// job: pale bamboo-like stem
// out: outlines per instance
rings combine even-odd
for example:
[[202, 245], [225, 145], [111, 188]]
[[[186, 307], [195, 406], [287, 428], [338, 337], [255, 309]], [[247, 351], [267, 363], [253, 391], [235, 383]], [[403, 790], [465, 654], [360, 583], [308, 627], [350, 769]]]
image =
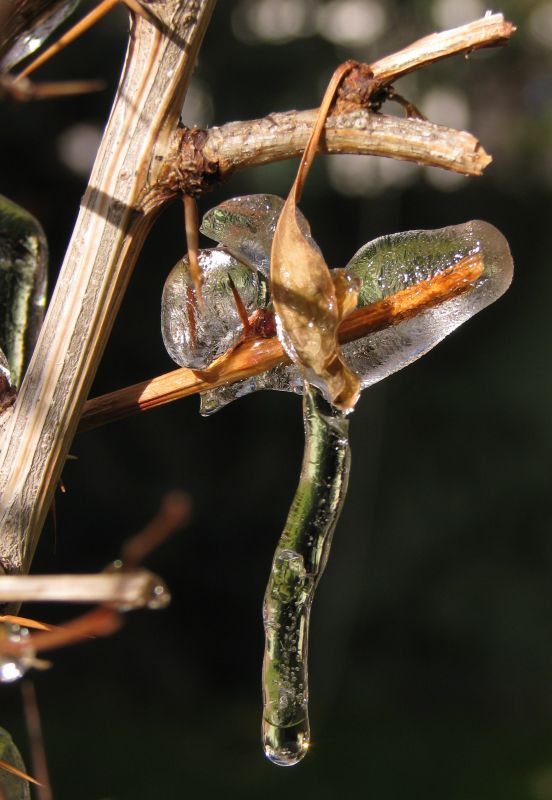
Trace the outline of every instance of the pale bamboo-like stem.
[[182, 99], [195, 64], [199, 46], [215, 4], [213, 0], [168, 0], [150, 4], [150, 8], [170, 33], [170, 38], [140, 17], [134, 19], [122, 77], [75, 228], [36, 348], [16, 402], [4, 421], [4, 440], [0, 460], [0, 530], [0, 562], [7, 573], [27, 572], [85, 400], [135, 262], [152, 219], [139, 211], [139, 201], [147, 184], [155, 180], [158, 165], [167, 151], [169, 140], [177, 124]]
[[118, 571], [87, 575], [58, 574], [52, 575], [5, 575], [0, 580], [0, 602], [65, 602], [98, 604], [109, 603], [120, 607], [138, 608], [146, 606], [152, 601], [155, 588], [162, 585], [157, 577], [148, 570], [140, 569], [128, 572]]

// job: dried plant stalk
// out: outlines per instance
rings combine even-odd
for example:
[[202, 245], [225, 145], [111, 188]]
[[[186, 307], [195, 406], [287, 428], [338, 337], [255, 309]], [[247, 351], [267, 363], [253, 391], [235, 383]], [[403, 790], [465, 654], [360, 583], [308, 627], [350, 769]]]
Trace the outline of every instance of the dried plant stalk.
[[151, 600], [155, 587], [159, 586], [159, 579], [147, 570], [142, 569], [129, 572], [118, 571], [87, 575], [6, 575], [0, 579], [0, 602], [60, 602], [83, 603], [110, 603], [120, 607], [139, 608], [147, 605]]
[[[121, 81], [58, 282], [30, 365], [16, 403], [4, 424], [4, 444], [0, 458], [1, 531], [0, 562], [7, 573], [27, 571], [78, 420], [136, 259], [152, 219], [138, 211], [139, 200], [147, 184], [154, 179], [177, 122], [183, 96], [195, 63], [199, 46], [214, 6], [214, 0], [169, 0], [149, 4], [148, 9], [162, 21], [158, 28], [140, 17], [134, 19]], [[171, 31], [168, 37], [160, 28]]]

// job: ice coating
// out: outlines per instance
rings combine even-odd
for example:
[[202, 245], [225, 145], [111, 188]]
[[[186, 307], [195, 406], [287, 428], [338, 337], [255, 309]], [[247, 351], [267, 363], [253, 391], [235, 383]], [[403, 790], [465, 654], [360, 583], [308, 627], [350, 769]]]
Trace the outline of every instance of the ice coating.
[[0, 70], [5, 71], [10, 69], [28, 55], [36, 50], [65, 19], [71, 14], [78, 4], [79, 0], [13, 0], [10, 11], [3, 23], [0, 32]]
[[199, 262], [203, 278], [202, 293], [204, 309], [202, 313], [198, 308], [187, 255], [178, 262], [169, 275], [164, 287], [162, 299], [162, 336], [169, 355], [181, 366], [203, 370], [234, 345], [243, 333], [243, 326], [232, 290], [232, 282], [249, 316], [256, 309], [267, 304], [267, 285], [261, 274], [248, 268], [222, 249], [199, 250]]
[[[5, 622], [0, 623], [0, 683], [7, 683], [13, 682], [21, 678], [32, 665], [34, 660], [34, 652], [31, 647], [29, 630], [16, 624]], [[6, 642], [10, 644], [22, 645], [21, 651], [16, 654], [4, 652], [2, 645]]]
[[302, 759], [308, 750], [310, 735], [308, 712], [308, 642], [310, 611], [316, 587], [327, 561], [333, 534], [346, 494], [350, 463], [348, 436], [348, 421], [344, 414], [327, 403], [317, 389], [306, 384], [303, 402], [305, 433], [305, 448], [299, 484], [286, 523], [275, 552], [263, 606], [263, 617], [265, 632], [265, 648], [263, 664], [263, 702], [262, 740], [266, 756], [277, 765], [290, 766]]
[[[11, 773], [5, 769], [0, 769], [0, 796], [8, 800], [31, 800], [30, 790], [28, 781], [22, 779], [17, 775]], [[21, 772], [27, 772], [23, 759], [9, 732], [0, 726], [0, 759], [5, 763], [10, 765]]]
[[25, 210], [0, 194], [0, 346], [6, 357], [9, 367], [11, 384], [18, 386], [33, 350], [44, 315], [46, 296], [47, 261], [48, 253], [46, 240], [39, 222]]
[[500, 297], [510, 285], [513, 273], [513, 262], [506, 238], [493, 226], [478, 219], [467, 223], [430, 231], [412, 231], [379, 238], [361, 248], [352, 258], [346, 268], [361, 279], [360, 308], [449, 269], [468, 255], [480, 253], [483, 259], [483, 273], [471, 289], [396, 325], [374, 333], [344, 346], [343, 351], [347, 361], [360, 377], [364, 389], [413, 362], [431, 349], [459, 326]]
[[[211, 209], [204, 215], [200, 229], [203, 234], [216, 241], [235, 257], [252, 269], [260, 271], [268, 278], [272, 243], [277, 222], [284, 204], [282, 198], [269, 194], [256, 194], [232, 198]], [[310, 238], [310, 226], [301, 212], [297, 211], [299, 225], [305, 234]]]
[[[502, 295], [510, 285], [513, 271], [512, 257], [506, 239], [494, 226], [482, 221], [472, 221], [431, 231], [411, 231], [378, 238], [362, 247], [353, 257], [346, 269], [361, 279], [359, 306], [365, 306], [448, 270], [468, 255], [482, 253], [484, 271], [471, 289], [400, 323], [342, 346], [342, 352], [347, 363], [359, 376], [363, 388], [370, 386], [411, 363], [427, 352], [463, 323]], [[209, 415], [238, 397], [262, 389], [302, 392], [302, 379], [298, 370], [292, 365], [282, 365], [266, 373], [205, 392], [201, 402], [201, 413]]]

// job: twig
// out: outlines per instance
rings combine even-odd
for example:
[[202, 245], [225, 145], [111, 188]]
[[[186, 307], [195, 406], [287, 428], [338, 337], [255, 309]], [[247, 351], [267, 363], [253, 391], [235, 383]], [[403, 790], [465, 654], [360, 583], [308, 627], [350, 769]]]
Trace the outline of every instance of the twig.
[[142, 563], [152, 551], [158, 547], [178, 529], [184, 526], [189, 519], [191, 508], [191, 497], [183, 491], [173, 491], [168, 493], [163, 497], [160, 510], [144, 529], [124, 542], [121, 551], [121, 559], [125, 570], [134, 569]]
[[371, 65], [374, 76], [383, 83], [388, 84], [415, 70], [453, 55], [468, 53], [478, 49], [503, 45], [507, 43], [516, 29], [512, 23], [505, 20], [501, 13], [489, 15], [454, 29], [432, 34], [422, 38], [402, 50], [381, 59]]
[[158, 587], [162, 586], [160, 579], [148, 570], [143, 569], [126, 572], [120, 570], [90, 575], [9, 575], [0, 577], [0, 602], [38, 602], [109, 603], [119, 607], [140, 608], [148, 605], [151, 601], [160, 598]]
[[[249, 338], [233, 350], [216, 361], [208, 371], [199, 372], [184, 368], [178, 369], [150, 380], [92, 399], [86, 403], [78, 430], [84, 431], [173, 401], [227, 383], [250, 377], [289, 361], [276, 337], [268, 338]], [[482, 265], [465, 259], [449, 271], [375, 303], [357, 310], [343, 321], [339, 330], [339, 338], [341, 342], [351, 341], [409, 318], [468, 289], [481, 273]]]
[[[320, 152], [330, 154], [343, 153], [381, 156], [416, 162], [422, 165], [440, 167], [468, 175], [480, 175], [492, 159], [473, 135], [417, 119], [403, 119], [375, 113], [362, 109], [327, 119], [324, 138], [320, 144]], [[273, 114], [266, 118], [245, 122], [233, 122], [207, 131], [202, 152], [207, 162], [217, 165], [219, 179], [227, 179], [234, 171], [302, 155], [316, 118], [317, 110], [301, 111], [292, 111]], [[185, 172], [188, 166], [183, 162], [182, 166]], [[181, 156], [186, 159], [186, 150]]]
[[38, 784], [37, 794], [39, 800], [52, 800], [52, 793], [50, 781], [39, 709], [34, 684], [27, 680], [21, 684], [21, 688], [26, 725], [30, 748], [33, 771], [37, 778]]
[[[270, 115], [263, 119], [231, 123], [204, 131], [176, 131], [171, 154], [159, 174], [159, 181], [146, 195], [146, 207], [161, 202], [173, 193], [188, 191], [197, 194], [208, 190], [214, 179], [223, 180], [237, 170], [301, 155], [306, 145], [316, 118], [317, 110], [300, 112], [292, 111]], [[402, 120], [377, 114], [358, 107], [355, 111], [328, 118], [325, 130], [325, 141], [320, 144], [320, 152], [369, 154], [395, 158], [448, 169], [468, 175], [480, 175], [491, 159], [473, 136], [417, 119]], [[433, 34], [392, 55], [383, 58], [370, 65], [373, 76], [382, 88], [408, 73], [444, 58], [478, 49], [506, 44], [516, 28], [500, 14], [494, 14], [449, 31]]]

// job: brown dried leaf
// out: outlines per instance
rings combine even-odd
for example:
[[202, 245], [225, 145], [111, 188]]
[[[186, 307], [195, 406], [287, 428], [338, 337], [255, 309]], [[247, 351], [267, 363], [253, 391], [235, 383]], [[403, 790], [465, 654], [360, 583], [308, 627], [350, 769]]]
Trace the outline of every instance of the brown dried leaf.
[[270, 277], [272, 297], [276, 315], [278, 336], [291, 359], [303, 369], [306, 379], [322, 388], [331, 402], [337, 407], [345, 410], [353, 408], [359, 395], [360, 385], [357, 377], [342, 360], [337, 338], [338, 327], [344, 315], [356, 307], [356, 298], [343, 276], [337, 278], [338, 288], [337, 292], [329, 269], [319, 249], [309, 233], [301, 228], [297, 220], [296, 208], [307, 173], [312, 163], [331, 103], [343, 76], [355, 65], [348, 61], [334, 73], [324, 97], [317, 120], [299, 167], [298, 174], [279, 218], [272, 244]]
[[271, 259], [271, 275], [272, 297], [277, 318], [278, 336], [291, 359], [303, 369], [308, 380], [318, 384], [322, 383], [331, 402], [339, 408], [348, 409], [354, 406], [358, 397], [360, 387], [358, 379], [342, 360], [337, 340], [337, 331], [342, 318], [342, 309], [346, 302], [339, 303], [330, 271], [322, 255], [312, 240], [303, 233], [297, 224], [295, 199], [291, 194], [282, 210], [273, 241]]

